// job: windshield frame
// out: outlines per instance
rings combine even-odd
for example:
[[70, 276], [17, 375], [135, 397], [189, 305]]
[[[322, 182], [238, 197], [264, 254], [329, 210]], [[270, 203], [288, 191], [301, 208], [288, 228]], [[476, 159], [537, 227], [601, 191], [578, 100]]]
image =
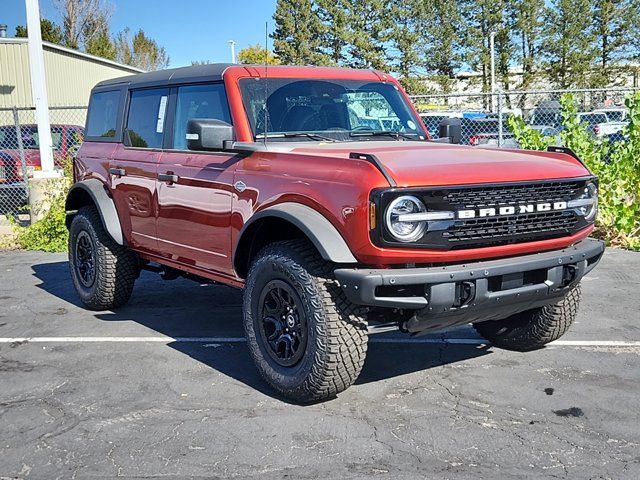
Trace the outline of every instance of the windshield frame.
[[[260, 114], [259, 105], [264, 105], [264, 95], [265, 81], [268, 89], [267, 95], [270, 112], [266, 134], [267, 141], [313, 141], [313, 136], [322, 137], [329, 137], [334, 141], [354, 141], [407, 140], [407, 136], [416, 141], [429, 141], [430, 136], [418, 114], [397, 82], [370, 79], [337, 77], [333, 78], [322, 77], [318, 78], [301, 76], [278, 77], [242, 77], [238, 79], [238, 91], [253, 142], [263, 142], [265, 138], [263, 126], [265, 122], [260, 122]], [[295, 87], [297, 82], [309, 82], [308, 90], [314, 92], [315, 88], [326, 83], [327, 92], [321, 97], [331, 106], [343, 106], [347, 114], [343, 114], [344, 126], [314, 129], [282, 129], [282, 122], [275, 129], [272, 124], [272, 116], [281, 122], [290, 112], [292, 108], [287, 101], [291, 98], [295, 98]], [[387, 110], [374, 117], [380, 124], [380, 128], [353, 128], [351, 122], [353, 118], [360, 120], [360, 116], [355, 116], [352, 107], [361, 99], [355, 99], [352, 103], [344, 96], [356, 92], [379, 94], [386, 103], [380, 108]], [[311, 95], [308, 104], [301, 102], [301, 106], [306, 107], [319, 105], [314, 102], [321, 98]], [[291, 86], [292, 97], [287, 97], [287, 89]], [[273, 108], [276, 101], [281, 104]], [[250, 85], [260, 85], [251, 89]], [[355, 136], [350, 136], [354, 132], [359, 134]], [[383, 135], [390, 131], [392, 135]], [[306, 85], [302, 85], [302, 92]], [[360, 123], [359, 127], [366, 126]]]

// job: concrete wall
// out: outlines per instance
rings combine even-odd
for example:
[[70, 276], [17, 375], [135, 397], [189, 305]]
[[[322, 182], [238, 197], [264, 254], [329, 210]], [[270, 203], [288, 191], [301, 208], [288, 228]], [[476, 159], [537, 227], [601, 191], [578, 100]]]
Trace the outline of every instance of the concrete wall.
[[[77, 52], [45, 42], [43, 49], [49, 102], [51, 106], [87, 106], [90, 90], [95, 84], [103, 80], [138, 73], [142, 70]], [[28, 107], [32, 106], [27, 44], [26, 39], [0, 39], [0, 108], [13, 107]]]

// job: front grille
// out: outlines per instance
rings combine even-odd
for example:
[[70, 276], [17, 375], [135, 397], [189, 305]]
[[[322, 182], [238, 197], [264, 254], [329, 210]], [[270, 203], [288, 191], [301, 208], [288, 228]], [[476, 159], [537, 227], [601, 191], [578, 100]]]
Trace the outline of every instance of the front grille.
[[455, 248], [475, 246], [485, 246], [497, 244], [511, 243], [519, 241], [541, 237], [548, 238], [570, 234], [578, 222], [578, 217], [574, 213], [560, 212], [540, 212], [542, 213], [487, 218], [483, 218], [459, 221], [448, 231], [442, 233], [443, 237]]
[[[578, 180], [539, 182], [523, 184], [486, 185], [452, 188], [440, 188], [418, 191], [412, 190], [410, 194], [421, 197], [429, 211], [449, 211], [474, 210], [512, 206], [516, 207], [516, 214], [458, 219], [432, 226], [420, 240], [411, 244], [397, 242], [383, 227], [375, 235], [383, 244], [414, 248], [432, 248], [455, 249], [487, 247], [568, 236], [587, 226], [584, 218], [571, 209], [520, 213], [518, 206], [544, 203], [567, 202], [580, 196], [588, 180]], [[396, 191], [384, 191], [380, 198], [380, 211], [384, 212], [388, 203], [400, 193], [409, 193]]]
[[436, 196], [440, 196], [442, 200], [460, 209], [467, 208], [480, 208], [488, 206], [499, 206], [558, 201], [575, 198], [585, 185], [585, 181], [538, 183], [525, 185], [508, 185], [485, 187], [475, 187], [456, 190], [433, 192]]
[[[555, 238], [573, 233], [579, 220], [573, 211], [562, 211], [540, 212], [515, 215], [457, 220], [453, 226], [442, 234], [443, 239], [454, 249], [497, 245], [542, 239]], [[548, 202], [567, 201], [577, 197], [584, 188], [585, 181], [571, 181], [567, 182], [545, 182], [521, 185], [501, 185], [486, 187], [475, 187], [434, 193], [455, 210], [486, 208]]]

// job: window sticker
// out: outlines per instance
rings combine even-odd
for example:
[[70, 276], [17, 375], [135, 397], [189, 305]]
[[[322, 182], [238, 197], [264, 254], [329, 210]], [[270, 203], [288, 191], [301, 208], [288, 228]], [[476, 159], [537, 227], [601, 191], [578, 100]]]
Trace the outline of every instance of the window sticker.
[[156, 129], [156, 133], [163, 133], [164, 123], [166, 112], [167, 96], [162, 96], [160, 99], [157, 121]]

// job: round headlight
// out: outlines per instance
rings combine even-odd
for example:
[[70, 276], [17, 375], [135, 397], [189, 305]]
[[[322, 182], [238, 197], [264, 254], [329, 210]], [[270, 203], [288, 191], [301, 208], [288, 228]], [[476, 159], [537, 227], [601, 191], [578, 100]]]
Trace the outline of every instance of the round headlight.
[[413, 196], [402, 196], [393, 200], [386, 209], [385, 215], [387, 228], [393, 237], [399, 241], [404, 242], [410, 242], [415, 241], [423, 235], [427, 227], [427, 221], [400, 221], [400, 216], [409, 214], [422, 213], [426, 212], [426, 208], [422, 201]]
[[586, 185], [580, 199], [588, 199], [594, 202], [588, 205], [581, 207], [581, 210], [584, 216], [585, 220], [590, 221], [594, 220], [597, 213], [598, 205], [598, 191], [597, 187], [594, 183], [590, 183]]

